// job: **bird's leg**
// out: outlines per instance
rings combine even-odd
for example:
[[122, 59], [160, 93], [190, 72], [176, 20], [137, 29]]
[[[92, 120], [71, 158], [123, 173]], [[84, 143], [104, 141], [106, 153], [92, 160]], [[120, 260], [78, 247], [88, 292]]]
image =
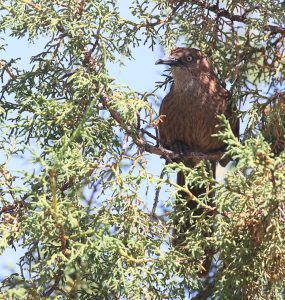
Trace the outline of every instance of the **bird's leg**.
[[171, 145], [170, 150], [179, 154], [179, 155], [183, 155], [187, 153], [187, 152], [191, 150], [190, 149], [186, 144], [178, 140], [177, 140]]

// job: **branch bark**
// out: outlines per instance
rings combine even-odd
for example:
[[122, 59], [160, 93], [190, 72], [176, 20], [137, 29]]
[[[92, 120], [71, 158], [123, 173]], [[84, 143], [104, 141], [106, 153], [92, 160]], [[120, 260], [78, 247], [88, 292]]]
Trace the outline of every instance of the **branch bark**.
[[[243, 14], [239, 15], [238, 14], [234, 14], [225, 9], [221, 8], [217, 5], [210, 4], [203, 0], [192, 0], [191, 2], [202, 8], [207, 9], [215, 14], [220, 17], [224, 17], [232, 21], [241, 22], [245, 24], [249, 23], [250, 19], [246, 16], [253, 10], [245, 10]], [[278, 33], [284, 36], [285, 36], [285, 28], [280, 26], [268, 24], [265, 27], [266, 30], [270, 31], [275, 34]], [[258, 6], [255, 7], [258, 8]]]

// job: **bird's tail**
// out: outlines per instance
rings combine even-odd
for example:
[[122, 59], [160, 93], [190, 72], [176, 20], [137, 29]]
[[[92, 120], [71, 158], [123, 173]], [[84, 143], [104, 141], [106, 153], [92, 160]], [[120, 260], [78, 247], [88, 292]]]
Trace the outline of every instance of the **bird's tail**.
[[[204, 208], [200, 206], [197, 201], [190, 199], [188, 194], [184, 192], [179, 192], [179, 198], [174, 207], [175, 213], [174, 226], [173, 241], [173, 245], [177, 248], [184, 249], [182, 248], [187, 248], [187, 231], [189, 235], [189, 230], [195, 230], [196, 223], [201, 215], [205, 215], [206, 217], [210, 217], [210, 212], [206, 212]], [[209, 249], [204, 250], [206, 253], [203, 259], [202, 266], [201, 276], [206, 276], [210, 269], [212, 261], [213, 255], [212, 251]], [[207, 192], [206, 187], [201, 187], [189, 188], [190, 192], [198, 199]], [[180, 186], [185, 187], [185, 178], [183, 172], [180, 171], [177, 175], [177, 182]], [[216, 161], [211, 161], [210, 167], [213, 173], [213, 177], [215, 178], [216, 165]], [[206, 229], [204, 234], [205, 238], [210, 236], [209, 232]], [[212, 199], [214, 195], [211, 193], [210, 198]], [[188, 167], [193, 167], [193, 163], [192, 165]], [[185, 199], [186, 201], [186, 208], [185, 205]], [[208, 205], [211, 203], [207, 203]]]

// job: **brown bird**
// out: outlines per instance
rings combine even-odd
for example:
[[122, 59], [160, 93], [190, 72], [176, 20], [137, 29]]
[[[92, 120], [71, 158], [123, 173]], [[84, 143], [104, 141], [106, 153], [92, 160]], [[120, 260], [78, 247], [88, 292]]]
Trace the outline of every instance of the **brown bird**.
[[[198, 50], [193, 48], [177, 48], [172, 50], [169, 58], [157, 60], [156, 64], [170, 65], [174, 83], [170, 91], [162, 101], [159, 113], [162, 121], [159, 124], [159, 130], [160, 142], [164, 147], [174, 151], [184, 152], [187, 150], [206, 153], [224, 150], [225, 146], [223, 142], [212, 135], [218, 132], [217, 126], [218, 122], [217, 116], [223, 114], [230, 120], [232, 128], [235, 134], [238, 135], [238, 122], [232, 117], [233, 113], [230, 103], [230, 94], [221, 84], [214, 72], [212, 67], [205, 54]], [[175, 230], [173, 244], [182, 246], [185, 241], [184, 234], [192, 226], [190, 221], [185, 221], [179, 232]], [[194, 215], [200, 215], [204, 212], [202, 208], [198, 208], [197, 202], [187, 199], [187, 205], [190, 209], [195, 211]], [[191, 189], [192, 194], [197, 197], [206, 192], [205, 188], [199, 188]], [[191, 159], [183, 163], [187, 166], [193, 168], [198, 164], [197, 159]], [[182, 186], [186, 183], [183, 175], [180, 171], [177, 176], [177, 183]], [[211, 263], [211, 259], [205, 259], [204, 264], [204, 269], [208, 268]], [[216, 162], [211, 161], [214, 175], [215, 171]], [[181, 193], [182, 198], [187, 195]], [[176, 219], [176, 226], [179, 222]]]

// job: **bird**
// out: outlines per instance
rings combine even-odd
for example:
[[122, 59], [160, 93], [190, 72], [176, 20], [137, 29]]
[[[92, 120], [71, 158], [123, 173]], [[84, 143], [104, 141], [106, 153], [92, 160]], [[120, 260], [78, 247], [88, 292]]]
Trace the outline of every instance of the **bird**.
[[[230, 92], [225, 88], [216, 75], [212, 66], [207, 56], [197, 48], [179, 47], [170, 51], [170, 56], [164, 59], [160, 59], [155, 63], [170, 66], [173, 79], [173, 83], [169, 92], [162, 101], [159, 112], [160, 120], [158, 124], [159, 138], [160, 144], [167, 149], [180, 153], [184, 153], [188, 150], [196, 152], [208, 153], [225, 150], [225, 144], [214, 135], [220, 130], [217, 126], [219, 123], [217, 116], [223, 114], [230, 121], [231, 127], [235, 135], [238, 136], [239, 126], [237, 118], [234, 117], [234, 111], [230, 99]], [[193, 222], [185, 217], [183, 226], [179, 226], [180, 230], [174, 230], [174, 234], [173, 242], [174, 246], [185, 244], [185, 234]], [[191, 215], [199, 216], [204, 213], [204, 209], [198, 206], [197, 202], [187, 198], [187, 207], [194, 213]], [[206, 191], [204, 187], [192, 187], [191, 192], [194, 196], [198, 198]], [[199, 159], [192, 158], [182, 162], [189, 168], [195, 168], [199, 162]], [[181, 186], [185, 186], [185, 177], [180, 171], [177, 176], [177, 183]], [[203, 268], [207, 273], [212, 260], [210, 256], [204, 259]], [[214, 177], [215, 175], [216, 161], [211, 161], [211, 166]], [[180, 196], [186, 198], [186, 193], [180, 193]], [[174, 225], [178, 224], [180, 220], [174, 220]]]

